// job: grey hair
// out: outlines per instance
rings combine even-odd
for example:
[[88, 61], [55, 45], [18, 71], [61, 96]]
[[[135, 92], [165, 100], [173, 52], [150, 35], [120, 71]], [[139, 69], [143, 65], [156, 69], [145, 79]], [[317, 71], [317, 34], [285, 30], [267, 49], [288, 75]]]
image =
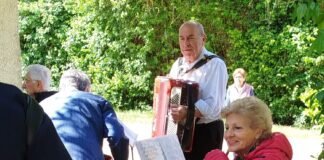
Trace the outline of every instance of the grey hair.
[[51, 79], [51, 71], [45, 66], [38, 64], [31, 64], [33, 65], [29, 65], [26, 70], [26, 74], [30, 74], [29, 75], [32, 80], [38, 80], [42, 82], [43, 84], [44, 90], [48, 91], [50, 89]]
[[180, 27], [179, 29], [180, 31], [182, 27], [189, 25], [194, 26], [198, 29], [200, 36], [206, 36], [203, 25], [200, 23], [196, 21], [192, 20], [184, 22]]
[[240, 99], [236, 100], [233, 102], [228, 106], [222, 110], [221, 114], [223, 118], [225, 118], [231, 114], [233, 113], [238, 114], [249, 119], [250, 119], [251, 122], [250, 127], [253, 129], [261, 129], [262, 133], [258, 140], [259, 140], [259, 142], [271, 136], [272, 132], [272, 127], [273, 123], [270, 109], [268, 107], [263, 101], [254, 96], [249, 96], [251, 97], [247, 97]]
[[70, 88], [76, 89], [82, 91], [86, 91], [89, 86], [90, 88], [90, 80], [88, 76], [83, 72], [79, 70], [75, 69], [69, 69], [64, 72], [60, 80], [59, 89], [61, 91], [65, 89]]

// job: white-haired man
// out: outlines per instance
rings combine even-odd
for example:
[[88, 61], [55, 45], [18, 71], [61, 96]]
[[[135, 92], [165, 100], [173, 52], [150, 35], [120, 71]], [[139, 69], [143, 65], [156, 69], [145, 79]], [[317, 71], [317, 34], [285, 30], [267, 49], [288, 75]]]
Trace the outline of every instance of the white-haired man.
[[[187, 160], [199, 160], [203, 159], [206, 153], [213, 149], [221, 149], [223, 140], [224, 130], [224, 124], [220, 116], [220, 112], [225, 100], [227, 80], [228, 80], [227, 69], [224, 61], [214, 54], [206, 50], [205, 45], [207, 38], [202, 25], [195, 21], [187, 21], [180, 26], [179, 31], [179, 43], [182, 57], [178, 58], [171, 68], [170, 77], [180, 79], [194, 81], [199, 83], [199, 95], [198, 99], [195, 103], [195, 116], [199, 119], [195, 126], [192, 151], [188, 153], [186, 151], [185, 156]], [[176, 106], [172, 106], [172, 115], [175, 122], [181, 121], [186, 118], [187, 110], [185, 106]]]
[[23, 83], [22, 87], [24, 88], [28, 95], [29, 95], [36, 99], [35, 100], [39, 102], [57, 92], [53, 91], [50, 91], [51, 77], [51, 71], [45, 66], [38, 64], [32, 64], [27, 67], [25, 75], [23, 77]]

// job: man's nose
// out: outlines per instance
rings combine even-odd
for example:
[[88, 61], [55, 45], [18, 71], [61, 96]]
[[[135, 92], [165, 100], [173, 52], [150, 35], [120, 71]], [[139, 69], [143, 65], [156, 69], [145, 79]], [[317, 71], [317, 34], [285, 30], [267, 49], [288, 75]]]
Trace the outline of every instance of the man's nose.
[[185, 41], [185, 45], [188, 46], [190, 46], [190, 42], [189, 39], [186, 39]]

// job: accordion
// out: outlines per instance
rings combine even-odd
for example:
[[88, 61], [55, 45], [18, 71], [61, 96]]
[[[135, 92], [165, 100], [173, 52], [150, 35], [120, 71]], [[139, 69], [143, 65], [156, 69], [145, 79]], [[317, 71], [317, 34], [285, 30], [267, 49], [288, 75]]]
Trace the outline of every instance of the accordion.
[[[194, 133], [194, 129], [196, 120], [195, 116], [195, 107], [194, 103], [197, 101], [198, 97], [199, 86], [196, 82], [177, 79], [173, 79], [168, 77], [159, 76], [155, 78], [154, 90], [153, 109], [153, 114], [154, 118], [153, 120], [152, 137], [154, 137], [171, 134], [176, 134], [179, 140], [181, 147], [184, 152], [190, 152], [192, 149], [192, 144]], [[174, 104], [187, 106], [187, 114], [185, 120], [175, 123], [173, 121], [171, 114], [170, 104]]]

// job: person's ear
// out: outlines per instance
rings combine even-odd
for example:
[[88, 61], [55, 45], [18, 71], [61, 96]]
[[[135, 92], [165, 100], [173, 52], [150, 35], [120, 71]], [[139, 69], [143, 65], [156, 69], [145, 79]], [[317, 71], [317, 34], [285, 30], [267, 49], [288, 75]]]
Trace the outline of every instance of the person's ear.
[[37, 80], [35, 80], [35, 81], [37, 88], [41, 88], [42, 86], [41, 81]]
[[203, 46], [205, 44], [207, 39], [206, 35], [204, 35], [202, 36]]
[[258, 128], [254, 131], [256, 132], [255, 137], [256, 140], [258, 140], [261, 136], [263, 132], [263, 129]]
[[87, 86], [85, 90], [85, 92], [91, 92], [91, 86]]
[[36, 85], [39, 90], [39, 91], [43, 91], [44, 90], [44, 86], [42, 82], [43, 81], [37, 80], [36, 81]]

